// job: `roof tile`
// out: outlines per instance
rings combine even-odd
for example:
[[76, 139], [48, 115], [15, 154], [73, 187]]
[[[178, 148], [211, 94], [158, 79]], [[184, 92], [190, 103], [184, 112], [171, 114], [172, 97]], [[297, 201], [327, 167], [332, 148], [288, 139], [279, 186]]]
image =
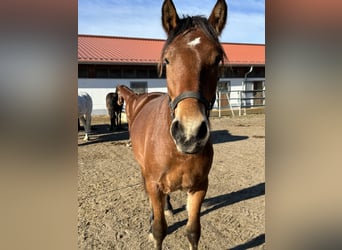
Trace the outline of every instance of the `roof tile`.
[[[166, 40], [121, 37], [98, 36], [86, 35], [78, 35], [78, 59], [79, 63], [128, 63], [151, 64], [155, 64], [159, 62], [161, 51]], [[251, 44], [221, 43], [227, 55], [228, 59], [225, 63], [228, 63], [232, 65], [265, 65], [265, 45], [257, 44]]]

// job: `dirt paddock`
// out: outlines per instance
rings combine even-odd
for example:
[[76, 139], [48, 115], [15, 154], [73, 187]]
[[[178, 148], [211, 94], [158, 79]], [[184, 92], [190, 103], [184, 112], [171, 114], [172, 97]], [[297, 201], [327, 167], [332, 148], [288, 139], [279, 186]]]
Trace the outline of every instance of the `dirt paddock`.
[[[109, 116], [93, 116], [92, 125], [92, 133], [88, 142], [83, 142], [84, 131], [79, 131], [78, 138], [78, 242], [79, 249], [152, 249], [153, 245], [148, 239], [149, 219], [150, 212], [148, 199], [143, 189], [140, 170], [134, 158], [131, 148], [126, 146], [128, 139], [127, 124], [123, 123], [123, 129], [112, 132], [108, 132], [109, 124]], [[214, 146], [214, 161], [209, 177], [209, 188], [201, 210], [202, 233], [198, 249], [265, 249], [265, 175], [264, 164], [265, 142], [265, 115], [259, 114], [237, 117], [211, 118], [212, 139]], [[171, 194], [171, 201], [175, 210], [173, 217], [167, 217], [168, 227], [168, 234], [163, 243], [163, 249], [189, 249], [189, 245], [185, 235], [185, 225], [187, 221], [187, 213], [185, 209], [186, 193], [178, 191]]]

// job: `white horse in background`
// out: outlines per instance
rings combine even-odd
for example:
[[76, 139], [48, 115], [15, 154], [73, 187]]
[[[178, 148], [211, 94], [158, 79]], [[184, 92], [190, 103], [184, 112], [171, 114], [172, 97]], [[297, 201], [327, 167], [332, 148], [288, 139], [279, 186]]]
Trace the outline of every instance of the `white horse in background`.
[[91, 129], [91, 116], [93, 103], [92, 105], [92, 99], [88, 93], [84, 92], [78, 92], [78, 117], [80, 120], [84, 128], [85, 132], [85, 136], [83, 140], [86, 141], [89, 139], [88, 134], [90, 133]]

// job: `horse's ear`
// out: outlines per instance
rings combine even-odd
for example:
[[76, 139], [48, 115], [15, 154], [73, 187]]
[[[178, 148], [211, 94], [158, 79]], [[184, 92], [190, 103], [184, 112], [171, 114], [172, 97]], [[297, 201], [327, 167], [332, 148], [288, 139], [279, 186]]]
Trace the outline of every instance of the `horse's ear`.
[[222, 31], [225, 26], [227, 17], [227, 5], [225, 1], [226, 0], [218, 0], [215, 5], [209, 18], [208, 19], [209, 23], [213, 26], [218, 35], [220, 35]]
[[177, 25], [180, 19], [179, 19], [174, 3], [173, 4], [172, 0], [165, 0], [162, 6], [162, 23], [163, 27], [167, 34], [169, 34]]

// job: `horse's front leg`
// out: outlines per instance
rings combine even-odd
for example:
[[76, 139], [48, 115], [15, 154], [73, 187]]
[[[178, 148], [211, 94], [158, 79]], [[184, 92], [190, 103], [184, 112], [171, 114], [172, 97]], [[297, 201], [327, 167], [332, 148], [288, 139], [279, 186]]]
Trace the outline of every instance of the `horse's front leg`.
[[200, 215], [200, 211], [202, 203], [205, 197], [208, 186], [208, 181], [206, 181], [201, 187], [201, 188], [194, 191], [192, 191], [188, 192], [187, 208], [188, 214], [188, 221], [186, 225], [186, 234], [188, 239], [190, 243], [190, 249], [193, 250], [197, 250], [198, 248], [198, 243], [200, 238], [201, 232]]
[[110, 121], [111, 125], [110, 123], [110, 131], [113, 131], [115, 126], [115, 118], [116, 120], [115, 114], [111, 114]]
[[118, 125], [120, 129], [121, 127], [121, 112], [119, 112], [118, 115]]
[[86, 121], [85, 119], [86, 125], [86, 133], [88, 139], [88, 135], [91, 131], [91, 113], [87, 113], [86, 116]]
[[166, 196], [166, 200], [165, 204], [164, 213], [166, 216], [172, 216], [173, 214], [173, 209], [172, 205], [170, 201], [170, 196], [168, 193]]
[[89, 137], [88, 139], [88, 133], [87, 122], [85, 118], [84, 119], [84, 115], [83, 114], [80, 118], [79, 116], [79, 119], [81, 122], [84, 128], [85, 135], [83, 140], [86, 141], [88, 141]]
[[152, 214], [150, 219], [151, 225], [150, 231], [151, 235], [150, 236], [154, 242], [155, 244], [155, 248], [159, 250], [163, 249], [162, 248], [162, 242], [164, 239], [167, 233], [167, 225], [164, 214], [165, 198], [165, 194], [164, 194], [154, 185], [150, 185], [149, 189], [147, 184], [147, 192], [148, 192], [152, 208]]

